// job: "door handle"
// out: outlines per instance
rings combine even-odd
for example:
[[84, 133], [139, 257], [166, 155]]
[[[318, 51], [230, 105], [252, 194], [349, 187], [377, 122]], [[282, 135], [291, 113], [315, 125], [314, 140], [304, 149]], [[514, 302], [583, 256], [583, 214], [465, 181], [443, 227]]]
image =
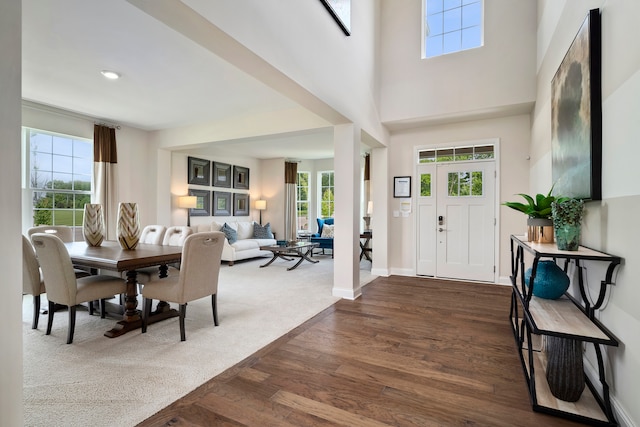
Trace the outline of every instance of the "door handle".
[[445, 229], [441, 227], [437, 230], [440, 232], [446, 231], [445, 230]]

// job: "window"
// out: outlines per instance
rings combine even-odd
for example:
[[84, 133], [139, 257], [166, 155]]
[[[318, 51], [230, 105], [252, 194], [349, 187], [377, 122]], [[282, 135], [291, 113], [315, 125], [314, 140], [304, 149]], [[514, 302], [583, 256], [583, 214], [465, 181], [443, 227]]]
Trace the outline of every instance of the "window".
[[432, 195], [431, 186], [431, 173], [423, 173], [421, 174], [420, 175], [420, 197], [429, 197]]
[[483, 171], [466, 171], [464, 172], [452, 172], [448, 173], [448, 196], [455, 197], [482, 196], [483, 194]]
[[319, 193], [320, 217], [322, 218], [333, 217], [334, 213], [334, 171], [324, 171], [319, 173], [318, 178], [319, 176], [318, 182], [320, 182]]
[[309, 172], [297, 172], [296, 193], [296, 200], [297, 222], [297, 229], [306, 231], [309, 230]]
[[482, 28], [483, 0], [425, 0], [425, 23], [424, 27], [425, 55], [428, 58], [478, 47], [482, 46]]
[[494, 159], [494, 145], [478, 145], [476, 146], [454, 147], [433, 149], [421, 150], [418, 153], [418, 162], [421, 163], [448, 162], [455, 162], [481, 160], [489, 160]]
[[91, 202], [91, 188], [93, 165], [93, 141], [32, 129], [25, 128], [23, 132], [26, 146], [28, 174], [28, 188], [31, 193], [33, 216], [33, 226], [40, 225], [59, 225], [82, 226], [84, 204]]

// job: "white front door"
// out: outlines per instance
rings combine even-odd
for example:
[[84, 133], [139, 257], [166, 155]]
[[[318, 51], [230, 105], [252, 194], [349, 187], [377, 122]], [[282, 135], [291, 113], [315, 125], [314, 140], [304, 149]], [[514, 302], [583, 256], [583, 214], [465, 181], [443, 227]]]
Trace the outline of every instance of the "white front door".
[[461, 163], [437, 164], [436, 169], [437, 208], [436, 215], [436, 277], [495, 282], [495, 162], [471, 162]]

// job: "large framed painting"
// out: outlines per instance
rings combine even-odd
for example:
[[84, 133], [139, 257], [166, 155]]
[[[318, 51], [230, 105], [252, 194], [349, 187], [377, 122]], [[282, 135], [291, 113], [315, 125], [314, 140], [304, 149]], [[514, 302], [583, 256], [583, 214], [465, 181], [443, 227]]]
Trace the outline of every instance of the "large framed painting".
[[591, 200], [600, 200], [602, 196], [601, 182], [602, 168], [602, 106], [601, 83], [601, 36], [600, 13], [598, 9], [593, 9], [587, 15], [552, 80], [551, 88], [552, 132], [552, 172], [555, 195]]
[[229, 164], [217, 162], [213, 161], [213, 174], [212, 185], [215, 187], [222, 187], [231, 188], [231, 165]]
[[188, 184], [203, 185], [208, 186], [210, 182], [210, 161], [205, 159], [201, 159], [188, 156]]
[[190, 216], [211, 216], [210, 195], [211, 191], [201, 190], [189, 189], [189, 195], [197, 197], [196, 208], [190, 208]]
[[231, 216], [231, 192], [223, 192], [213, 191], [213, 216]]
[[321, 2], [332, 17], [346, 36], [350, 36], [351, 30], [351, 0], [320, 0]]
[[249, 194], [239, 193], [233, 193], [234, 204], [233, 209], [233, 216], [249, 216]]

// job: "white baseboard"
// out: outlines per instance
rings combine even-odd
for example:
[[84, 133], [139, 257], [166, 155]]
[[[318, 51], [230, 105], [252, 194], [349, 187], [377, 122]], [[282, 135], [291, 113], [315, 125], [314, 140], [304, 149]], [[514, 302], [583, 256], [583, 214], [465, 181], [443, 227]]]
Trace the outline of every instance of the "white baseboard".
[[337, 297], [350, 300], [354, 300], [361, 296], [362, 292], [361, 286], [356, 289], [337, 288], [334, 286], [332, 290], [332, 295]]
[[376, 268], [372, 268], [371, 270], [371, 274], [376, 276], [380, 276], [387, 277], [390, 275], [388, 269]]

